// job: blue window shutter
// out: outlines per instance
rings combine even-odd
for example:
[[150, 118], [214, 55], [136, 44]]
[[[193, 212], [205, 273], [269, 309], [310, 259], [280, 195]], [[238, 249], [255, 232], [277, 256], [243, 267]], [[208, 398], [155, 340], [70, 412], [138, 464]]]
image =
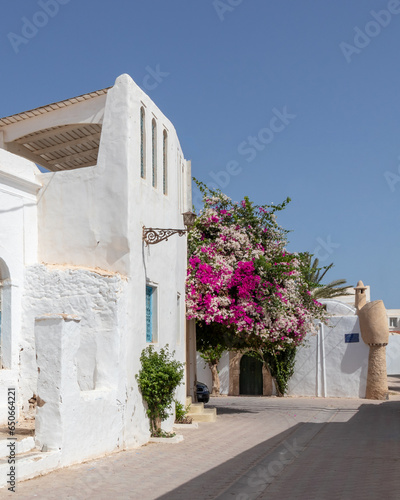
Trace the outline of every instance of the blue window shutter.
[[153, 288], [150, 286], [146, 286], [146, 342], [152, 342], [153, 318], [153, 300], [152, 296], [153, 292]]

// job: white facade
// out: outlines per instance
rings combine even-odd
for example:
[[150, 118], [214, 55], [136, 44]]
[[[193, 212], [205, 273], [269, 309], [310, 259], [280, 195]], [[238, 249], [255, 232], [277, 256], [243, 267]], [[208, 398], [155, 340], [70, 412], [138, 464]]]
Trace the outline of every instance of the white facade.
[[[178, 360], [185, 362], [185, 283], [187, 254], [186, 237], [172, 236], [156, 245], [146, 246], [142, 239], [142, 226], [184, 229], [182, 213], [191, 209], [191, 182], [190, 163], [185, 160], [173, 125], [128, 75], [121, 75], [112, 88], [0, 120], [0, 196], [0, 269], [2, 284], [0, 399], [0, 418], [3, 424], [6, 417], [6, 387], [17, 387], [19, 412], [25, 416], [32, 416], [28, 401], [34, 395], [38, 396], [36, 440], [39, 446], [61, 448], [63, 465], [115, 450], [142, 444], [149, 439], [149, 425], [135, 378], [140, 368], [139, 356], [148, 343], [149, 310], [146, 314], [146, 284], [153, 287], [152, 317], [154, 345], [162, 347], [168, 344]], [[58, 419], [61, 428], [55, 438], [50, 436], [50, 426]], [[186, 393], [183, 385], [177, 390], [177, 398], [184, 403]], [[25, 157], [53, 171], [41, 173], [34, 163], [14, 153]], [[57, 372], [61, 382], [49, 390]], [[165, 428], [171, 428], [171, 418]]]
[[386, 348], [386, 352], [387, 372], [388, 375], [400, 375], [400, 334], [391, 332], [389, 334], [389, 342]]
[[[388, 346], [386, 347], [387, 369], [387, 375], [395, 375], [400, 374], [400, 309], [386, 309], [386, 312], [388, 320], [389, 331], [390, 333]], [[337, 301], [343, 302], [354, 307], [355, 303], [355, 292], [354, 288], [350, 287], [347, 290], [351, 295], [335, 297]], [[368, 303], [370, 300], [370, 286], [366, 286], [366, 299]]]
[[320, 301], [326, 304], [328, 313], [331, 315], [327, 325], [320, 325], [316, 334], [309, 334], [306, 338], [305, 344], [299, 348], [296, 354], [294, 374], [289, 381], [288, 396], [343, 397], [365, 398], [368, 365], [369, 347], [362, 341], [358, 318], [355, 308], [334, 299]]
[[400, 332], [400, 309], [387, 309], [388, 322], [390, 331], [395, 331]]
[[[346, 289], [347, 294], [349, 295], [343, 295], [335, 297], [335, 300], [337, 300], [346, 304], [350, 305], [354, 307], [355, 305], [355, 291], [354, 287], [351, 286]], [[366, 300], [368, 303], [371, 299], [370, 297], [371, 291], [370, 286], [366, 284], [365, 288]]]
[[[218, 368], [220, 383], [220, 394], [225, 395], [229, 395], [229, 352], [225, 351], [222, 356], [218, 364]], [[211, 392], [212, 386], [212, 378], [211, 371], [208, 365], [201, 356], [199, 352], [197, 352], [197, 377], [198, 381], [203, 383], [207, 385]]]
[[[386, 311], [387, 313], [389, 329], [391, 331], [400, 331], [400, 309], [387, 309]], [[355, 290], [353, 287], [349, 287], [345, 290], [350, 294], [348, 295], [344, 295], [336, 297], [335, 299], [341, 302], [343, 302], [354, 307], [355, 305]], [[368, 303], [371, 299], [370, 297], [371, 291], [370, 286], [366, 286], [366, 300]]]
[[[368, 363], [369, 347], [362, 341], [358, 318], [355, 308], [350, 305], [335, 299], [321, 300], [321, 302], [326, 304], [330, 317], [327, 325], [319, 325], [316, 333], [307, 335], [304, 344], [297, 350], [295, 364], [294, 374], [289, 381], [287, 395], [292, 396], [327, 397], [365, 397]], [[229, 363], [229, 353], [225, 352], [220, 361], [218, 367], [221, 385], [221, 394], [229, 394], [233, 375], [229, 372], [234, 369]], [[197, 378], [211, 389], [211, 371], [198, 353], [197, 364]], [[393, 339], [388, 348], [388, 354], [392, 344], [396, 343]]]
[[1, 300], [1, 357], [0, 384], [0, 422], [5, 423], [7, 416], [7, 388], [17, 383], [19, 375], [19, 360], [20, 348], [19, 341], [21, 333], [22, 311], [22, 297], [24, 286], [24, 275], [25, 267], [37, 261], [37, 234], [36, 195], [41, 186], [36, 177], [37, 167], [28, 161], [10, 154], [0, 148], [0, 260]]

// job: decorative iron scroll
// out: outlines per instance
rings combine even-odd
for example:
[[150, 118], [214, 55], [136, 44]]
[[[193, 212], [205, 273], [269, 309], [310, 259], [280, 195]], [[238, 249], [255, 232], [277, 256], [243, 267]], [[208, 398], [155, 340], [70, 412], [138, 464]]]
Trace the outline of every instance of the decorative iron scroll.
[[164, 240], [168, 240], [168, 238], [174, 234], [179, 234], [177, 235], [182, 236], [188, 231], [185, 229], [169, 229], [151, 228], [147, 228], [143, 226], [143, 239], [147, 245], [152, 244], [156, 244]]

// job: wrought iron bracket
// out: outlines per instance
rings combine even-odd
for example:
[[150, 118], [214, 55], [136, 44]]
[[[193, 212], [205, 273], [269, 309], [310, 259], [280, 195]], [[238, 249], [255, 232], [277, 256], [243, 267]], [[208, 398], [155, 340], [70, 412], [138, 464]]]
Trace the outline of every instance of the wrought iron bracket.
[[164, 240], [168, 240], [169, 237], [177, 233], [179, 236], [183, 236], [187, 233], [187, 229], [171, 229], [151, 228], [147, 228], [143, 225], [143, 231], [142, 238], [146, 245], [156, 244]]

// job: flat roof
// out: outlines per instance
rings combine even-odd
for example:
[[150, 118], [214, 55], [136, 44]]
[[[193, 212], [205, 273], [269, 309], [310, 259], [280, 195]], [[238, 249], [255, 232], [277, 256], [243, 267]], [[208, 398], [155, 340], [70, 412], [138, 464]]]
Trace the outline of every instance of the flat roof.
[[46, 105], [26, 111], [12, 115], [6, 117], [0, 118], [0, 127], [5, 125], [9, 125], [15, 123], [52, 111], [74, 104], [94, 98], [106, 94], [111, 87], [108, 87], [103, 89], [89, 93]]

